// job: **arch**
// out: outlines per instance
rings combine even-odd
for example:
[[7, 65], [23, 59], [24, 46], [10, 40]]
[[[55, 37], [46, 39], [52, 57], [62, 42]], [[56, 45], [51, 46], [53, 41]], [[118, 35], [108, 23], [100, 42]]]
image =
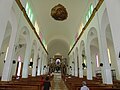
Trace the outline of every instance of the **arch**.
[[28, 26], [23, 26], [20, 30], [19, 34], [23, 37], [25, 38], [26, 42], [30, 42], [30, 33], [28, 28], [26, 27]]
[[[108, 52], [108, 47], [109, 47], [108, 42], [109, 41], [107, 37], [110, 36], [106, 34], [106, 28], [109, 25], [109, 18], [108, 18], [107, 9], [105, 8], [105, 10], [103, 11], [102, 18], [101, 18], [101, 29], [103, 32], [100, 32], [103, 33], [100, 35], [104, 37], [103, 39], [104, 39], [104, 43], [106, 44], [104, 45], [104, 52], [103, 52], [105, 56], [103, 56], [105, 58], [105, 62], [103, 61], [103, 63], [105, 63], [107, 68], [110, 68], [108, 69], [108, 72], [103, 72], [102, 74], [103, 74], [102, 76], [103, 76], [103, 81], [104, 83], [112, 83], [112, 74], [111, 74], [111, 67], [110, 67], [110, 63], [109, 63], [109, 52]], [[109, 72], [109, 75], [107, 76], [108, 73]], [[109, 82], [106, 81], [109, 80]], [[101, 57], [102, 58], [102, 56]], [[101, 51], [102, 52], [102, 51]], [[105, 52], [105, 53], [104, 52]], [[104, 67], [103, 68], [104, 68]]]
[[91, 27], [88, 33], [87, 38], [87, 43], [90, 49], [90, 54], [92, 65], [91, 63], [92, 67], [92, 73], [95, 78], [96, 76], [96, 71], [98, 71], [99, 67], [97, 67], [97, 63], [98, 65], [99, 63], [100, 62], [98, 58], [99, 58], [99, 49], [98, 40], [98, 36], [97, 31], [95, 27]]
[[24, 60], [26, 47], [28, 45], [30, 45], [30, 34], [28, 28], [25, 26], [23, 26], [18, 33], [17, 39], [15, 44], [15, 48], [16, 58], [16, 60], [19, 55], [20, 55], [22, 59], [22, 63], [24, 61], [23, 58]]
[[[89, 44], [90, 44], [91, 40], [97, 37], [97, 31], [95, 27], [91, 27], [87, 35], [87, 44]], [[88, 42], [89, 42], [90, 43], [88, 43]]]
[[69, 46], [67, 42], [62, 39], [55, 39], [53, 40], [49, 43], [47, 48], [49, 53], [51, 54], [48, 56], [52, 58], [56, 53], [60, 53], [63, 57], [68, 58], [68, 56]]
[[79, 54], [79, 57], [82, 56], [83, 49], [84, 51], [85, 45], [84, 47], [85, 43], [84, 40], [81, 40], [79, 49], [79, 53], [82, 53], [81, 54], [81, 55]]
[[33, 57], [38, 53], [36, 53], [38, 50], [37, 42], [38, 41], [34, 40], [33, 39], [32, 46], [31, 52], [33, 52], [32, 55], [33, 53]]
[[85, 61], [86, 63], [85, 58], [85, 44], [84, 40], [81, 40], [79, 50], [79, 64], [80, 72], [80, 76], [82, 79], [84, 74], [86, 77], [86, 72], [85, 68], [86, 64]]

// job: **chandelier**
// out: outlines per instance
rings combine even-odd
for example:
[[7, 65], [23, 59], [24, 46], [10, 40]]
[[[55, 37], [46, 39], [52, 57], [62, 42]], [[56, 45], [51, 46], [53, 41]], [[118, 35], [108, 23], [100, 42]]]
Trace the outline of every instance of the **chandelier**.
[[51, 16], [56, 20], [62, 21], [66, 19], [67, 19], [68, 15], [68, 14], [66, 9], [63, 5], [59, 4], [57, 5], [51, 9]]

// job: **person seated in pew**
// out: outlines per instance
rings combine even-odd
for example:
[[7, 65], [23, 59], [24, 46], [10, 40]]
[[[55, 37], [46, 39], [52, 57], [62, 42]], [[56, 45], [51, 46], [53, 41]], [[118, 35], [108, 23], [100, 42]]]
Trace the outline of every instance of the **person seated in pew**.
[[48, 75], [45, 79], [44, 84], [43, 83], [44, 89], [42, 90], [51, 90], [51, 85]]
[[80, 90], [89, 90], [89, 88], [87, 86], [85, 81], [82, 82], [82, 88], [81, 86]]
[[44, 81], [44, 77], [41, 77], [40, 80], [40, 87], [41, 89], [39, 90], [43, 90]]

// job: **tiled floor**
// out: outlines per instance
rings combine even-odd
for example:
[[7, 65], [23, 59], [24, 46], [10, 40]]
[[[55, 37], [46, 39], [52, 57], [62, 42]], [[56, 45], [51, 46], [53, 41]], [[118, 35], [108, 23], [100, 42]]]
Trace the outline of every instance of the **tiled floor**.
[[53, 90], [68, 90], [61, 77], [61, 73], [54, 73], [54, 78], [51, 82], [52, 87], [50, 88]]

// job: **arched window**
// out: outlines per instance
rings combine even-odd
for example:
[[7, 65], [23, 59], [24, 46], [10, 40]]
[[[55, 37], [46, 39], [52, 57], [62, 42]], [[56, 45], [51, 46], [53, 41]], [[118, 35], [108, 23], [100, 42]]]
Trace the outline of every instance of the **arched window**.
[[60, 59], [56, 59], [56, 65], [59, 65], [60, 63]]
[[96, 63], [97, 67], [99, 67], [99, 63], [98, 54], [96, 54]]
[[[19, 76], [17, 77], [21, 76], [22, 63], [22, 57], [20, 56], [18, 56], [18, 63], [17, 67], [18, 65], [17, 70], [17, 76]], [[20, 78], [16, 78], [18, 79]]]
[[111, 64], [111, 60], [109, 48], [107, 50], [108, 52], [109, 64]]

